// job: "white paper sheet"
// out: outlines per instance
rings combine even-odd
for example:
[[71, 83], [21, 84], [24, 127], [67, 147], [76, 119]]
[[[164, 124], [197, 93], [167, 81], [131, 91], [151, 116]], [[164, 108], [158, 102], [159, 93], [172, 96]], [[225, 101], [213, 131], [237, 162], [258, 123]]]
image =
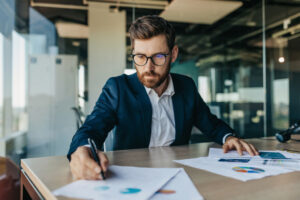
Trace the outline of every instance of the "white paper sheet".
[[286, 156], [287, 158], [296, 159], [300, 160], [300, 153], [293, 153], [285, 151], [277, 151], [279, 152]]
[[250, 164], [258, 166], [267, 166], [278, 167], [285, 168], [297, 171], [300, 171], [300, 160], [296, 159], [253, 159], [249, 161], [249, 165]]
[[241, 157], [236, 150], [232, 150], [226, 153], [223, 153], [223, 149], [221, 148], [211, 148], [209, 149], [209, 153], [208, 157], [213, 158], [230, 158], [228, 157], [233, 158], [249, 158], [252, 156], [245, 151], [243, 151], [243, 155]]
[[289, 169], [297, 171], [300, 171], [300, 154], [294, 153], [290, 153], [285, 151], [281, 151], [277, 150], [278, 151], [272, 151], [264, 150], [259, 152], [274, 152], [279, 153], [285, 156], [288, 159], [271, 159], [261, 158], [260, 156], [256, 156], [252, 158], [249, 162], [249, 164], [253, 164], [257, 166], [259, 165], [261, 166], [265, 166], [280, 167]]
[[77, 181], [58, 189], [52, 192], [55, 196], [64, 196], [73, 198], [90, 199], [103, 199], [110, 200], [108, 199], [129, 200], [138, 200], [149, 199], [157, 191], [179, 172], [179, 168], [147, 168], [135, 167], [115, 166], [113, 165], [109, 167], [109, 174], [107, 179], [103, 181], [93, 181], [83, 180]]
[[181, 169], [179, 173], [172, 178], [168, 183], [151, 198], [151, 200], [181, 200], [185, 199], [198, 200], [202, 200], [203, 198], [199, 193], [192, 182], [187, 174], [184, 170], [185, 169]]
[[269, 176], [277, 175], [285, 173], [292, 172], [293, 170], [285, 168], [259, 165], [247, 163], [233, 163], [219, 162], [218, 159], [214, 158], [204, 157], [199, 157], [201, 158], [197, 158], [182, 160], [175, 160], [175, 162], [192, 167], [204, 170], [220, 175], [232, 178], [243, 181], [247, 181], [255, 179], [259, 179], [264, 177]]
[[[246, 158], [257, 159], [261, 159], [261, 157], [259, 156], [252, 156], [245, 151], [243, 151], [243, 155], [241, 157], [236, 150], [232, 150], [227, 153], [223, 153], [223, 149], [221, 148], [210, 148], [208, 157], [211, 158], [243, 158], [248, 159]], [[274, 150], [261, 150], [258, 152], [271, 152], [280, 153], [284, 155], [285, 157], [293, 159], [299, 159], [300, 161], [300, 154], [296, 153], [291, 153], [286, 151]]]

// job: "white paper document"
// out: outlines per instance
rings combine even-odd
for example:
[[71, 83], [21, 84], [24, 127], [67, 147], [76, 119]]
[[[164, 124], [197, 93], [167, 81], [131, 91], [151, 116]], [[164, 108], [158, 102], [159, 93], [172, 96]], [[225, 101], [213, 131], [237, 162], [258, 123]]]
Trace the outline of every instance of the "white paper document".
[[300, 160], [294, 159], [252, 159], [249, 161], [249, 165], [250, 164], [258, 166], [265, 166], [280, 167], [293, 170], [296, 171], [300, 171]]
[[[265, 151], [260, 151], [260, 154], [264, 153], [264, 155], [262, 156], [256, 156], [251, 159], [250, 158], [249, 164], [253, 164], [257, 166], [259, 165], [262, 166], [266, 166], [279, 167], [289, 169], [296, 171], [300, 171], [300, 154], [295, 153], [291, 153], [284, 151], [278, 151], [280, 150], [274, 151], [269, 151], [263, 150]], [[270, 155], [271, 154], [275, 154], [275, 157], [272, 159]], [[266, 155], [268, 156], [263, 156]]]
[[259, 152], [261, 154], [258, 156], [250, 156], [247, 152], [243, 152], [242, 156], [239, 155], [236, 150], [230, 151], [227, 153], [223, 153], [223, 149], [219, 148], [210, 148], [208, 157], [204, 157], [188, 159], [184, 160], [176, 160], [175, 162], [192, 167], [208, 171], [217, 174], [232, 178], [243, 181], [264, 178], [262, 177], [277, 175], [294, 171], [300, 171], [300, 155], [283, 151], [275, 151], [263, 150]]
[[202, 200], [203, 198], [199, 193], [192, 182], [187, 174], [184, 170], [185, 169], [180, 169], [180, 172], [176, 175], [161, 189], [153, 196], [149, 199], [154, 200], [181, 200], [185, 199], [198, 200]]
[[284, 168], [265, 166], [258, 165], [246, 163], [232, 162], [221, 162], [215, 158], [201, 157], [199, 158], [190, 159], [182, 160], [176, 160], [175, 162], [192, 167], [208, 171], [213, 173], [242, 181], [247, 181], [251, 180], [258, 179], [268, 176], [272, 176], [290, 172], [294, 170]]
[[98, 200], [99, 199], [103, 199], [110, 200], [108, 199], [129, 200], [139, 200], [148, 199], [160, 189], [181, 170], [177, 168], [147, 168], [135, 167], [115, 166], [113, 165], [109, 167], [109, 171], [107, 179], [103, 181], [99, 181], [79, 180], [65, 186], [52, 192], [56, 196], [64, 196], [73, 198], [90, 199]]
[[278, 151], [280, 152], [286, 156], [288, 158], [300, 160], [300, 153], [292, 153], [285, 151]]
[[[219, 148], [210, 148], [208, 157], [211, 158], [237, 158], [244, 159], [242, 158], [249, 159], [271, 159], [266, 157], [262, 158], [261, 156], [252, 156], [245, 151], [243, 151], [243, 155], [241, 157], [236, 150], [232, 150], [227, 153], [223, 153], [223, 149]], [[290, 159], [299, 159], [300, 161], [300, 154], [296, 153], [291, 153], [286, 151], [272, 150], [260, 150], [259, 153], [276, 153], [280, 155]], [[281, 159], [281, 157], [277, 157], [277, 159]]]

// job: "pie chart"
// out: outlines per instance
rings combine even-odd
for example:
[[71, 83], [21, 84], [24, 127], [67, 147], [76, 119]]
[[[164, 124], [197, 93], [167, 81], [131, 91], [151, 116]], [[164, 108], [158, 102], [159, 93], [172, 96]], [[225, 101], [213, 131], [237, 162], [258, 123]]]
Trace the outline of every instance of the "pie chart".
[[96, 189], [94, 190], [100, 191], [104, 191], [109, 190], [109, 186], [100, 186], [93, 189]]
[[122, 195], [123, 194], [133, 194], [138, 193], [142, 190], [138, 188], [126, 188], [120, 191]]
[[246, 173], [262, 173], [266, 171], [264, 170], [259, 168], [251, 167], [233, 167], [232, 169], [237, 172]]

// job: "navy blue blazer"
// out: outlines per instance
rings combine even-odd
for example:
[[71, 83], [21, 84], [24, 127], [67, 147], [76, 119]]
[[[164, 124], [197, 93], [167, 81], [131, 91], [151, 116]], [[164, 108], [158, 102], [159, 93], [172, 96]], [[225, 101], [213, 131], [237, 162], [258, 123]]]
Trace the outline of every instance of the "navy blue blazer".
[[[87, 144], [87, 138], [92, 137], [100, 150], [107, 136], [109, 131], [115, 127], [113, 146], [114, 150], [141, 148], [147, 148], [150, 142], [152, 115], [152, 108], [150, 100], [143, 85], [139, 80], [136, 73], [132, 75], [124, 75], [110, 78], [106, 83], [98, 100], [91, 114], [88, 115], [84, 123], [77, 131], [73, 137], [68, 154], [68, 158], [79, 146]], [[177, 74], [171, 74], [174, 86], [175, 93], [172, 97], [175, 120], [176, 135], [175, 140], [171, 145], [179, 145], [188, 144], [190, 138], [192, 126], [195, 126], [205, 134], [216, 142], [222, 145], [222, 139], [225, 134], [234, 132], [228, 125], [211, 113], [209, 109], [200, 96], [193, 80], [189, 77]]]

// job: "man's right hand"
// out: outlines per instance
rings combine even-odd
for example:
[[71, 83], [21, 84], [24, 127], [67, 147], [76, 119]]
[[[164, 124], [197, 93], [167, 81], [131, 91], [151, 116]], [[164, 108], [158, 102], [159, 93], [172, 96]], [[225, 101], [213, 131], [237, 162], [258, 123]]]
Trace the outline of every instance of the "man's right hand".
[[100, 167], [97, 163], [93, 158], [89, 147], [83, 146], [79, 146], [76, 151], [72, 153], [71, 157], [70, 166], [73, 177], [76, 180], [80, 179], [93, 180], [101, 180], [102, 178], [100, 174], [101, 170], [101, 168], [104, 172], [104, 174], [107, 170], [109, 162], [107, 156], [102, 152], [98, 151], [98, 155], [101, 161], [101, 167], [100, 169]]

